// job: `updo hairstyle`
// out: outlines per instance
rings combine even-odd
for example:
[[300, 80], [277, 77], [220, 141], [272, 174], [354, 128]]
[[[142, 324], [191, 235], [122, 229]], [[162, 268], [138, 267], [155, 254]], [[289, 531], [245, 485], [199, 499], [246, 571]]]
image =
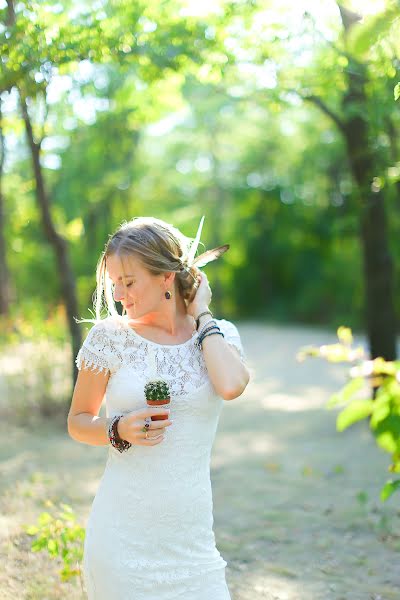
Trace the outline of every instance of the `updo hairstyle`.
[[192, 239], [185, 236], [174, 226], [160, 219], [153, 217], [136, 217], [127, 222], [123, 222], [117, 230], [110, 237], [98, 262], [96, 270], [96, 278], [97, 284], [94, 296], [94, 304], [96, 319], [100, 321], [103, 305], [106, 307], [108, 314], [116, 316], [118, 314], [113, 297], [111, 280], [108, 276], [106, 268], [107, 257], [115, 255], [126, 258], [132, 255], [139, 259], [145, 268], [153, 275], [159, 275], [165, 272], [175, 272], [175, 293], [179, 293], [185, 301], [189, 302], [195, 294], [198, 285], [197, 276], [200, 270], [196, 267], [189, 267], [186, 262], [189, 249]]

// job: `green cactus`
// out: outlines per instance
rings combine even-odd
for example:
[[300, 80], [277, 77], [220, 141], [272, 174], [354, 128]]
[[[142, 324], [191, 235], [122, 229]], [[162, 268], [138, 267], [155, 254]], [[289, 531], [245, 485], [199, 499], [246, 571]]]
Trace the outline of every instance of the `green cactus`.
[[161, 380], [154, 380], [156, 381], [151, 381], [146, 384], [144, 388], [146, 400], [160, 400], [170, 398], [170, 391], [168, 385], [165, 381]]

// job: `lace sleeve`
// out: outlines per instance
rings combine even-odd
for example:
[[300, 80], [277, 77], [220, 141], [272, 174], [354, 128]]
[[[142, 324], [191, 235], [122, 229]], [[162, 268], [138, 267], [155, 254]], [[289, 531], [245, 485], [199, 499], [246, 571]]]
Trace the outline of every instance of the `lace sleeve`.
[[244, 351], [240, 336], [237, 327], [231, 322], [224, 319], [219, 319], [216, 323], [220, 325], [221, 330], [224, 334], [224, 338], [226, 342], [236, 348], [239, 352], [242, 362], [246, 362], [247, 357]]
[[75, 362], [80, 371], [84, 366], [89, 369], [99, 373], [103, 371], [107, 371], [114, 372], [117, 367], [119, 352], [110, 324], [103, 320], [93, 326], [83, 343], [77, 355]]

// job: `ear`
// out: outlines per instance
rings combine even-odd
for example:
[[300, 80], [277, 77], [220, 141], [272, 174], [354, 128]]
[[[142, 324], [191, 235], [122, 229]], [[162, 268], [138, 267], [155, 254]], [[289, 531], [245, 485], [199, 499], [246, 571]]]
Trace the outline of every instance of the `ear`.
[[163, 282], [168, 286], [172, 286], [174, 283], [176, 273], [174, 272], [165, 272], [167, 273], [163, 273]]

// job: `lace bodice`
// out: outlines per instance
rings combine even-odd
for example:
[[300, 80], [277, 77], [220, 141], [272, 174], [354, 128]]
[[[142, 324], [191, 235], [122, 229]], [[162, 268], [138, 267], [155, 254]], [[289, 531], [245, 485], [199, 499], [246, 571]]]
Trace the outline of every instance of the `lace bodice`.
[[[171, 392], [174, 396], [188, 395], [204, 384], [208, 377], [206, 366], [202, 353], [195, 344], [198, 335], [197, 331], [190, 339], [183, 343], [174, 345], [165, 345], [150, 341], [137, 334], [128, 324], [125, 317], [108, 317], [94, 326], [88, 334], [76, 359], [77, 366], [80, 370], [84, 361], [86, 366], [95, 371], [99, 372], [108, 370], [110, 374], [109, 385], [112, 385], [113, 377], [122, 369], [136, 372], [141, 379], [149, 380], [156, 377], [163, 378], [169, 385]], [[215, 319], [224, 334], [225, 341], [237, 349], [243, 361], [245, 361], [245, 355], [237, 328], [233, 323], [224, 319]]]

